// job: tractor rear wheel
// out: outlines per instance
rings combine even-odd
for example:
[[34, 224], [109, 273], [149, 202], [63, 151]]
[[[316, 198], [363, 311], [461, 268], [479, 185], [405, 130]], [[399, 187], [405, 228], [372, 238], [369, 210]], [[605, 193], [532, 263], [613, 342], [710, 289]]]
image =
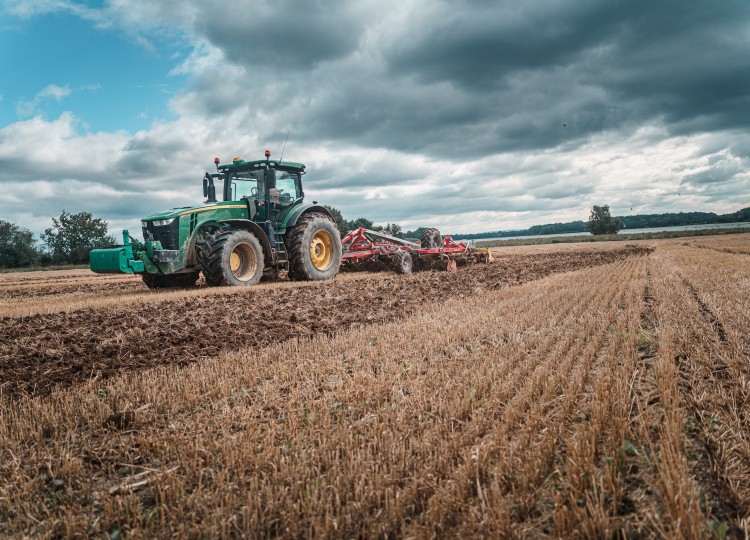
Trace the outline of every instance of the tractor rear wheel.
[[290, 229], [284, 237], [289, 258], [289, 278], [293, 280], [321, 280], [332, 279], [337, 274], [341, 261], [342, 246], [339, 232], [335, 224], [327, 215], [320, 213], [309, 213], [302, 216], [294, 227]]
[[142, 281], [151, 289], [173, 288], [190, 287], [194, 286], [199, 276], [200, 272], [190, 272], [186, 273], [182, 273], [165, 275], [151, 274], [146, 273], [142, 274]]
[[442, 238], [440, 233], [438, 229], [432, 228], [427, 228], [423, 233], [421, 237], [421, 247], [425, 249], [436, 249], [442, 247]]
[[404, 250], [397, 251], [393, 257], [393, 263], [395, 268], [398, 273], [406, 275], [412, 273], [413, 265], [413, 260], [412, 255], [408, 252]]
[[256, 236], [246, 230], [229, 230], [220, 233], [207, 241], [206, 251], [202, 254], [201, 262], [206, 283], [212, 286], [228, 285], [239, 286], [250, 286], [259, 283], [263, 273], [264, 263], [263, 251], [260, 243]]

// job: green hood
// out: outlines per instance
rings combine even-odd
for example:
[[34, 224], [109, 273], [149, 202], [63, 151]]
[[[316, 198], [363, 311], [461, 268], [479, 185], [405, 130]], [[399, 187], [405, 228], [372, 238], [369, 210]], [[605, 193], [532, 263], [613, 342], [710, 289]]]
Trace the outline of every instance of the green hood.
[[221, 202], [209, 203], [203, 203], [195, 206], [179, 207], [166, 210], [155, 213], [141, 219], [144, 221], [149, 221], [163, 219], [168, 219], [188, 213], [192, 213], [216, 209], [225, 206], [233, 206], [242, 205], [243, 203], [236, 201], [219, 201]]

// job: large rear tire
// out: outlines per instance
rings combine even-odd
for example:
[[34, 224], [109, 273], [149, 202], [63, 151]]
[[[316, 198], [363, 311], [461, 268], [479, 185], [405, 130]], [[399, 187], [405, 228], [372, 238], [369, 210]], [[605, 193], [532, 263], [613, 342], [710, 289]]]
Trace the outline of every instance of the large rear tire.
[[263, 250], [259, 241], [256, 236], [246, 230], [229, 230], [220, 233], [208, 240], [205, 252], [201, 255], [201, 262], [206, 283], [211, 286], [231, 285], [236, 286], [251, 286], [259, 283], [263, 274], [264, 262]]
[[427, 228], [423, 233], [421, 239], [421, 244], [422, 248], [427, 249], [436, 249], [442, 247], [442, 238], [440, 233], [438, 229], [432, 228]]
[[294, 227], [285, 234], [285, 242], [289, 258], [289, 278], [293, 280], [325, 280], [334, 278], [338, 271], [341, 261], [342, 246], [339, 232], [335, 224], [327, 215], [320, 213], [309, 213], [302, 216]]
[[187, 273], [182, 273], [165, 275], [151, 274], [146, 273], [142, 274], [142, 279], [149, 289], [176, 288], [184, 288], [194, 286], [199, 276], [200, 272], [189, 272]]

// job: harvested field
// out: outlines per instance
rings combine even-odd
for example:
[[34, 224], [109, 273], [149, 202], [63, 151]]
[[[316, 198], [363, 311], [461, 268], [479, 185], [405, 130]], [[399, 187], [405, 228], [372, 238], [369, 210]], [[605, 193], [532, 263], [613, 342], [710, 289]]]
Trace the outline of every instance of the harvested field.
[[[438, 297], [449, 300], [535, 279], [553, 273], [606, 263], [646, 251], [643, 247], [631, 246], [624, 249], [595, 253], [552, 254], [504, 258], [491, 265], [474, 265], [455, 273], [425, 272], [405, 277], [380, 273], [373, 288], [368, 281], [339, 280], [300, 287], [259, 287], [245, 290], [225, 288], [230, 294], [203, 295], [119, 308], [114, 303], [107, 309], [90, 309], [33, 316], [0, 319], [0, 376], [2, 393], [46, 393], [53, 385], [65, 385], [90, 378], [105, 377], [123, 370], [141, 369], [164, 363], [181, 365], [239, 347], [257, 347], [295, 337], [331, 333], [358, 325], [389, 321], [410, 315]], [[136, 294], [142, 294], [144, 285], [131, 279], [126, 285]], [[39, 301], [30, 289], [28, 303]], [[148, 291], [158, 300], [160, 292]], [[113, 286], [114, 296], [121, 290]]]
[[260, 537], [608, 537], [743, 538], [750, 533], [750, 294], [750, 267], [744, 254], [712, 249], [706, 238], [708, 249], [668, 240], [615, 249], [504, 255], [491, 265], [463, 268], [454, 274], [429, 272], [406, 277], [391, 274], [346, 276], [329, 283], [269, 285], [235, 292], [203, 290], [148, 294], [144, 305], [113, 302], [89, 309], [1, 318], [3, 395], [0, 402], [0, 527], [1, 536]]

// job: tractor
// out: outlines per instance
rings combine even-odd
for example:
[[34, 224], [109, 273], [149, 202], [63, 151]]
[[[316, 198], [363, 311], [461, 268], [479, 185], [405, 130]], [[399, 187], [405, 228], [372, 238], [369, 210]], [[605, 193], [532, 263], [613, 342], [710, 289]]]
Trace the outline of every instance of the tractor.
[[[217, 173], [206, 173], [203, 179], [203, 194], [206, 199], [203, 204], [160, 212], [142, 219], [143, 244], [131, 242], [128, 231], [123, 231], [123, 245], [105, 249], [95, 249], [90, 252], [90, 269], [98, 273], [141, 274], [144, 283], [151, 289], [194, 286], [202, 271], [208, 286], [248, 286], [257, 284], [262, 278], [273, 279], [284, 269], [292, 280], [330, 280], [337, 274], [341, 260], [342, 246], [339, 233], [330, 212], [315, 201], [311, 204], [305, 203], [301, 178], [305, 171], [305, 164], [271, 160], [267, 149], [264, 160], [251, 161], [235, 158], [231, 164], [221, 164], [219, 158], [214, 159]], [[217, 189], [221, 190], [221, 200], [217, 200]]]

